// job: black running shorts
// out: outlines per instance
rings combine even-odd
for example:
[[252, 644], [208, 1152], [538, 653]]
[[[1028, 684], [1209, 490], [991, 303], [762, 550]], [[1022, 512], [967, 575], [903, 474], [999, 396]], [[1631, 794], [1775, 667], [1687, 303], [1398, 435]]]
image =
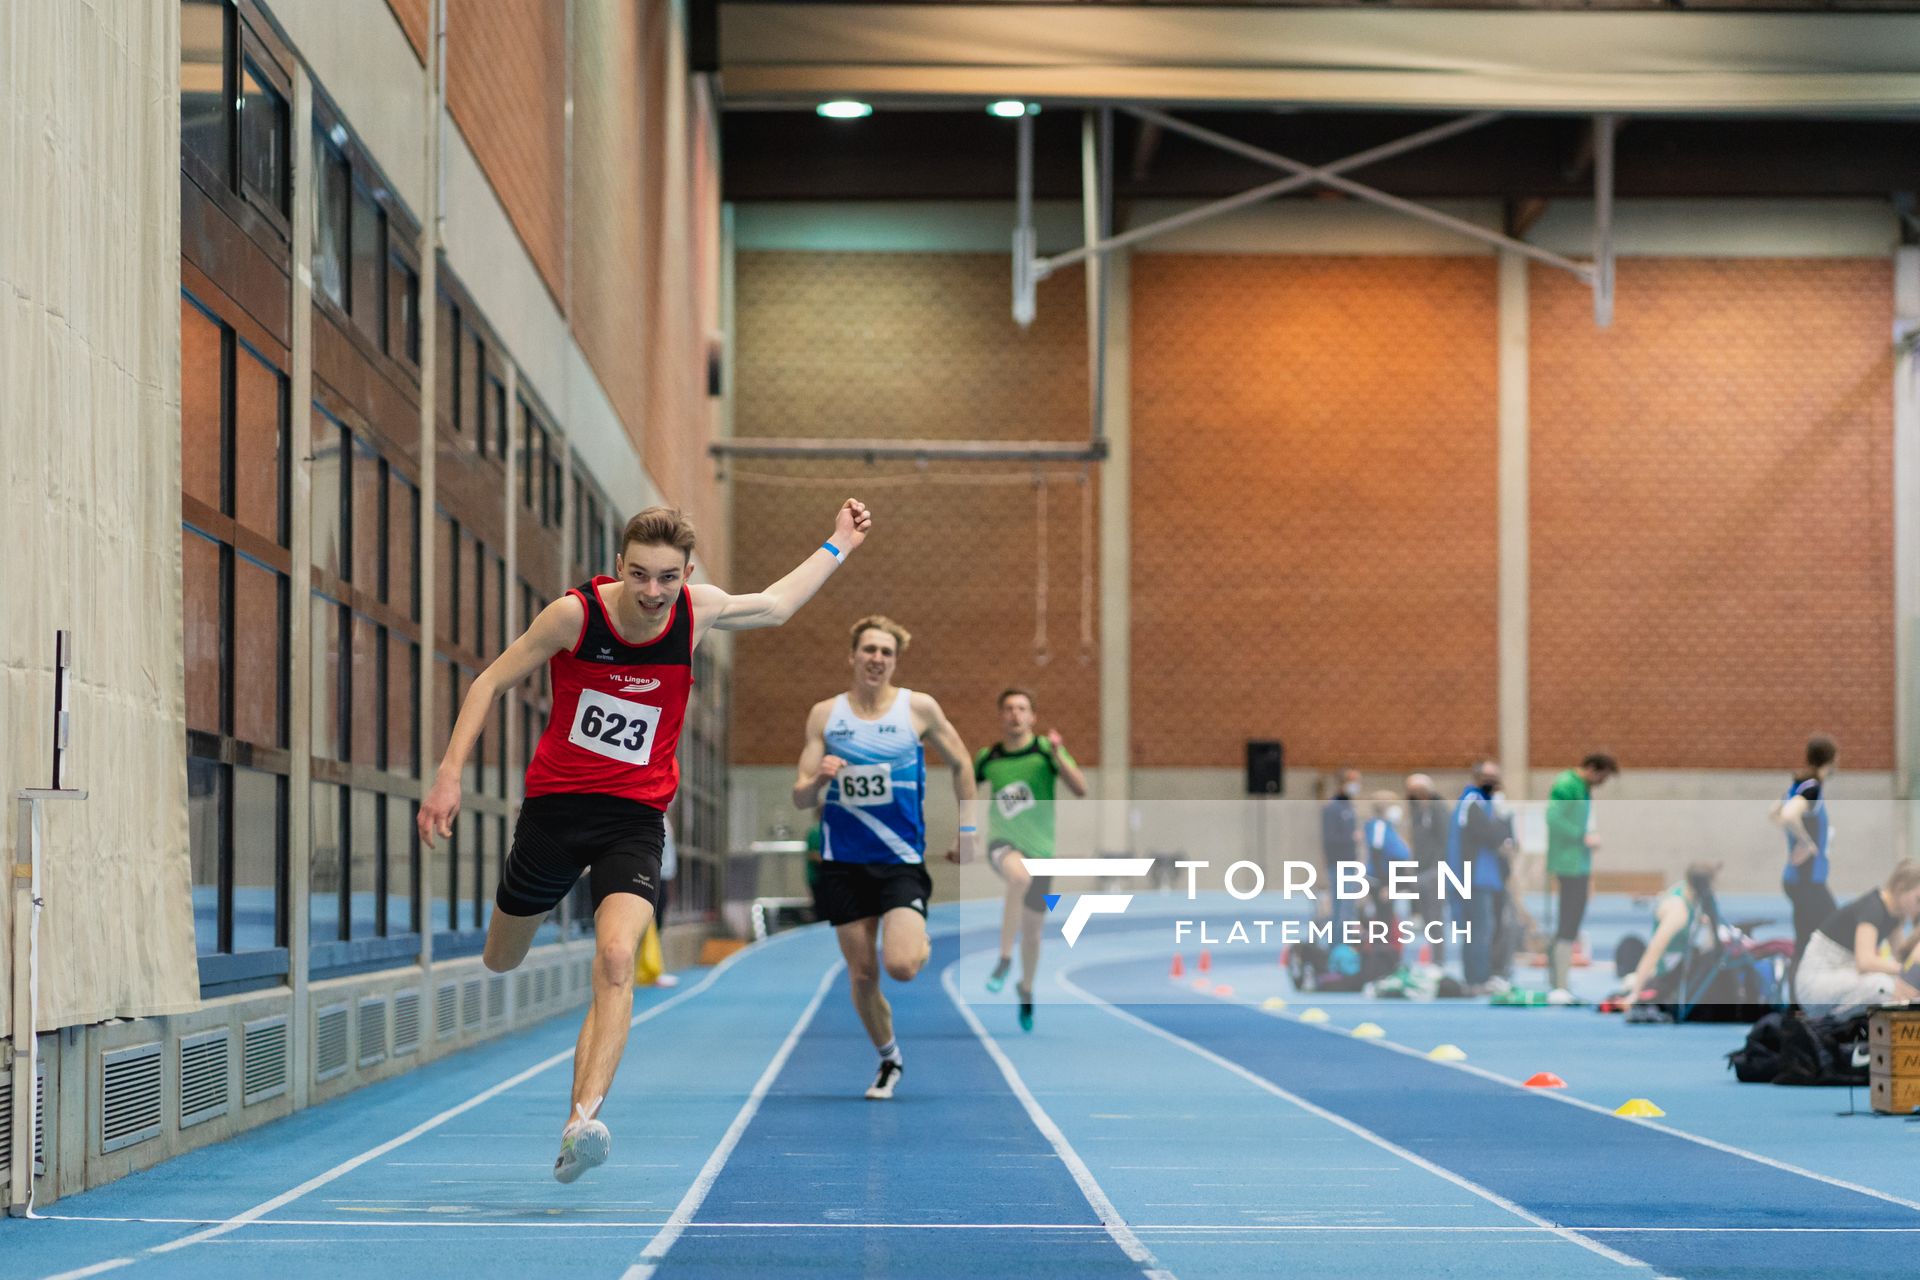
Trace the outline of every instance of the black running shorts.
[[814, 890], [816, 911], [836, 926], [879, 917], [896, 908], [909, 908], [925, 917], [932, 890], [931, 878], [923, 865], [898, 863], [853, 863], [821, 861]]
[[632, 893], [657, 906], [665, 828], [663, 812], [637, 801], [602, 794], [556, 793], [526, 799], [521, 809], [508, 858], [496, 893], [496, 907], [514, 917], [546, 914], [565, 897], [581, 873], [588, 870], [594, 910], [612, 893]]

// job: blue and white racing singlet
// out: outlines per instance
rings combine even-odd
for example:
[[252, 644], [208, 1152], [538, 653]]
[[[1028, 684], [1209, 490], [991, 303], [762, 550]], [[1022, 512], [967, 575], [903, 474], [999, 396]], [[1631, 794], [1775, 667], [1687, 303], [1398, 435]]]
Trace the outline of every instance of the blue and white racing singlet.
[[835, 698], [824, 735], [825, 751], [847, 762], [827, 789], [823, 810], [822, 859], [828, 861], [852, 863], [924, 863], [925, 843], [923, 797], [926, 772], [924, 752], [913, 725], [909, 691], [901, 688], [885, 716], [870, 722], [855, 715], [846, 693]]

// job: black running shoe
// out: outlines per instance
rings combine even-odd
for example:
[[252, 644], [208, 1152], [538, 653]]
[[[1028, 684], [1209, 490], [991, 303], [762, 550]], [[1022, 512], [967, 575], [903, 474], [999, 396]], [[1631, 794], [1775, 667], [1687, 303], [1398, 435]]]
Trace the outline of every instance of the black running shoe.
[[903, 1070], [902, 1063], [889, 1059], [882, 1059], [874, 1081], [866, 1090], [865, 1097], [871, 1100], [886, 1100], [893, 1098], [894, 1090]]

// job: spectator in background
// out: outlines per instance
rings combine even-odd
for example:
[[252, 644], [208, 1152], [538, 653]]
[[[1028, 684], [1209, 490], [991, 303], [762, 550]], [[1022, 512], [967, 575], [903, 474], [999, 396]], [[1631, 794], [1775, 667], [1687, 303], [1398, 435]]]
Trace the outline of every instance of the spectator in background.
[[1825, 789], [1837, 763], [1837, 745], [1831, 737], [1817, 733], [1807, 741], [1804, 768], [1795, 773], [1785, 798], [1775, 806], [1770, 818], [1784, 829], [1789, 854], [1782, 876], [1782, 888], [1793, 907], [1796, 961], [1804, 953], [1810, 936], [1838, 907], [1827, 885], [1832, 827], [1827, 811]]
[[1323, 908], [1329, 903], [1335, 919], [1339, 919], [1339, 906], [1331, 890], [1337, 875], [1337, 863], [1358, 859], [1360, 855], [1358, 837], [1359, 823], [1354, 801], [1360, 793], [1361, 776], [1358, 770], [1350, 768], [1341, 771], [1339, 789], [1321, 808], [1322, 870], [1321, 884], [1329, 887], [1329, 891], [1321, 895], [1319, 901]]
[[1546, 869], [1558, 886], [1557, 926], [1549, 956], [1551, 991], [1548, 998], [1557, 1004], [1572, 1001], [1569, 985], [1573, 952], [1588, 904], [1592, 856], [1600, 841], [1593, 832], [1591, 794], [1619, 771], [1616, 759], [1606, 752], [1590, 752], [1577, 768], [1565, 771], [1554, 781], [1546, 813], [1548, 836]]
[[1370, 801], [1371, 816], [1362, 831], [1362, 849], [1367, 864], [1368, 896], [1364, 903], [1372, 919], [1393, 923], [1397, 919], [1393, 901], [1389, 896], [1391, 863], [1412, 862], [1412, 855], [1399, 830], [1405, 811], [1398, 796], [1389, 790], [1373, 792]]
[[1500, 765], [1484, 758], [1473, 766], [1471, 783], [1455, 805], [1449, 836], [1449, 864], [1456, 875], [1467, 877], [1469, 893], [1459, 909], [1470, 929], [1463, 947], [1463, 980], [1469, 991], [1476, 994], [1502, 989], [1507, 985], [1501, 971], [1510, 965], [1513, 949], [1507, 926], [1506, 867], [1515, 847], [1511, 816], [1497, 800], [1503, 785]]
[[[1449, 818], [1447, 807], [1428, 775], [1416, 773], [1406, 779], [1406, 809], [1405, 830], [1413, 862], [1417, 863], [1416, 897], [1409, 902], [1409, 913], [1424, 922], [1444, 919], [1445, 911], [1438, 887], [1439, 865], [1447, 857]], [[1431, 959], [1434, 964], [1444, 963], [1444, 942], [1431, 943]]]
[[[1795, 997], [1804, 1006], [1840, 1006], [1879, 1003], [1894, 999], [1906, 961], [1911, 958], [1913, 936], [1901, 930], [1920, 915], [1920, 864], [1910, 859], [1897, 863], [1884, 884], [1834, 911], [1810, 936], [1798, 967], [1795, 982]], [[1891, 955], [1881, 955], [1882, 944], [1886, 944]]]

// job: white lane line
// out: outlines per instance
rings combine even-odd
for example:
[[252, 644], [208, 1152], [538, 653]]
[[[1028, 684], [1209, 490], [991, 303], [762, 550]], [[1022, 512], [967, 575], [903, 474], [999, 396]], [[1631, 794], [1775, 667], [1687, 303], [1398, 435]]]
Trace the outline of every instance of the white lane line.
[[1298, 1108], [1339, 1127], [1412, 1164], [1482, 1198], [1500, 1208], [1574, 1244], [1622, 1266], [1651, 1271], [1648, 1264], [1544, 1218], [1503, 1196], [1396, 1144], [1349, 1119], [1306, 1100], [1228, 1058], [1155, 1025], [1084, 990], [1064, 974], [1056, 974], [1056, 981], [1072, 994], [1118, 1018], [1205, 1059]]
[[[1313, 1223], [1261, 1224], [1132, 1223], [1129, 1228], [1137, 1235], [1344, 1234], [1457, 1234], [1507, 1236], [1558, 1235], [1562, 1228], [1517, 1223], [1510, 1225], [1317, 1224]], [[255, 1224], [259, 1227], [459, 1230], [496, 1229], [522, 1231], [657, 1231], [668, 1224], [664, 1220], [528, 1221], [474, 1218], [370, 1219], [281, 1219]], [[942, 1222], [750, 1222], [706, 1221], [685, 1224], [685, 1231], [833, 1231], [1106, 1232], [1105, 1224], [1028, 1222], [970, 1223]], [[1633, 1235], [1920, 1235], [1920, 1227], [1807, 1227], [1595, 1225], [1579, 1227], [1580, 1232]], [[50, 1217], [46, 1220], [155, 1224], [207, 1225], [212, 1220], [183, 1218]], [[71, 1280], [132, 1263], [134, 1259], [118, 1259], [46, 1279]]]
[[1012, 1063], [960, 995], [955, 978], [957, 960], [942, 970], [941, 982], [950, 999], [995, 1064], [1036, 1128], [1048, 1141], [1117, 1246], [1141, 1269], [1146, 1280], [1174, 1280], [1173, 1273], [1163, 1268], [1150, 1249], [1134, 1233], [1104, 1191], [1093, 1174], [1052, 1118], [1039, 1104]]
[[[162, 1255], [211, 1240], [254, 1222], [432, 1130], [575, 1056], [571, 1047], [540, 1062], [438, 1114], [402, 1134], [341, 1163], [290, 1190], [204, 1230], [146, 1250], [149, 1254]], [[726, 957], [695, 984], [632, 1017], [630, 1029], [659, 1016], [708, 989], [741, 958], [764, 948], [743, 948]]]
[[822, 977], [813, 996], [759, 1078], [720, 1141], [666, 1223], [642, 1250], [638, 1259], [623, 1272], [623, 1280], [649, 1280], [663, 1258], [691, 1222], [759, 1109], [763, 1100], [819, 1008], [833, 980], [845, 965], [837, 959]]
[[[1920, 1211], [1920, 1202], [1805, 1168], [1752, 1151], [1670, 1126], [1648, 1118], [1619, 1117], [1609, 1108], [1560, 1091], [1529, 1088], [1522, 1082], [1468, 1062], [1449, 1062], [1430, 1059], [1416, 1049], [1383, 1039], [1369, 1041], [1379, 1047], [1443, 1067], [1461, 1071], [1516, 1089], [1528, 1096], [1570, 1105], [1617, 1120], [1622, 1120], [1717, 1151], [1754, 1162], [1770, 1168], [1904, 1207]], [[1281, 1011], [1259, 1010], [1264, 1013], [1298, 1023], [1296, 1015]], [[1251, 1000], [1232, 997], [1227, 1002], [1257, 1008]], [[1319, 1030], [1339, 1031], [1329, 1024], [1304, 1024]]]
[[132, 1258], [120, 1258], [97, 1263], [83, 1268], [63, 1272], [46, 1278], [46, 1280], [80, 1280], [130, 1265], [136, 1260]]

